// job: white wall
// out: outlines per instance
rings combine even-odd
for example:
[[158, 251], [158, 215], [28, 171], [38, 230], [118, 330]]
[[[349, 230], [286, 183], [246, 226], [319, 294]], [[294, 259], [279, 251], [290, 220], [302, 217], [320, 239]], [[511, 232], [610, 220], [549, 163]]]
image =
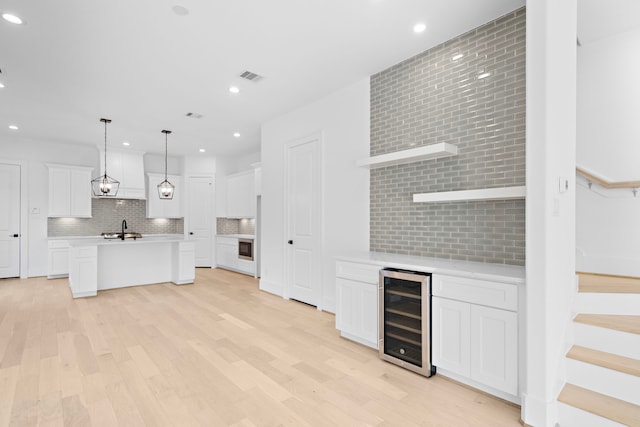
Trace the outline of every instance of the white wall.
[[94, 167], [94, 175], [99, 174], [98, 169], [99, 156], [97, 147], [57, 143], [46, 141], [33, 141], [16, 137], [12, 139], [4, 139], [0, 141], [0, 157], [4, 160], [14, 160], [26, 162], [28, 182], [27, 187], [28, 192], [26, 196], [28, 200], [26, 236], [22, 236], [22, 242], [28, 244], [28, 252], [27, 256], [28, 268], [27, 274], [29, 277], [46, 275], [47, 269], [47, 222], [48, 200], [48, 170], [45, 163], [57, 163], [62, 164]]
[[640, 109], [640, 33], [640, 27], [630, 31], [582, 45], [578, 50], [578, 69], [577, 164], [615, 181], [640, 180], [640, 169], [637, 164], [640, 157], [640, 122], [638, 116]]
[[366, 79], [262, 125], [262, 254], [261, 289], [281, 295], [284, 293], [284, 260], [286, 236], [283, 222], [284, 212], [284, 144], [319, 132], [323, 133], [323, 152], [322, 185], [323, 208], [322, 212], [324, 233], [322, 245], [322, 299], [319, 309], [335, 312], [335, 256], [343, 252], [353, 250], [369, 250], [369, 170], [356, 167], [355, 160], [369, 156], [369, 78]]
[[[575, 289], [575, 171], [576, 127], [576, 38], [577, 0], [527, 0], [527, 128], [526, 261], [527, 298], [526, 319], [526, 381], [523, 397], [522, 418], [525, 423], [538, 427], [553, 427], [557, 420], [557, 396], [564, 382], [564, 355], [567, 345], [567, 331], [571, 322], [571, 307]], [[559, 178], [569, 178], [569, 190], [563, 193], [559, 192]]]
[[[610, 181], [640, 181], [640, 169], [637, 164], [640, 157], [640, 122], [638, 115], [640, 106], [640, 27], [633, 30], [581, 45], [578, 51], [578, 68], [577, 165]], [[595, 185], [592, 191], [584, 187], [578, 187], [577, 204], [576, 244], [580, 255], [579, 269], [593, 272], [640, 276], [640, 228], [637, 223], [640, 213], [640, 194], [635, 198], [631, 190], [603, 190]]]

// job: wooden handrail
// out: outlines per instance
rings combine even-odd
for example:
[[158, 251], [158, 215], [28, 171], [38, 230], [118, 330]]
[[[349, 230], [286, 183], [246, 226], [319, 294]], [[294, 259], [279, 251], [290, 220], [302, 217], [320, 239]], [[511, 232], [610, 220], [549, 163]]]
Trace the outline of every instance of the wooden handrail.
[[578, 167], [577, 166], [576, 172], [584, 177], [588, 180], [599, 185], [600, 186], [607, 189], [622, 189], [626, 188], [631, 189], [636, 189], [640, 188], [640, 181], [629, 181], [611, 182], [607, 181], [588, 172]]

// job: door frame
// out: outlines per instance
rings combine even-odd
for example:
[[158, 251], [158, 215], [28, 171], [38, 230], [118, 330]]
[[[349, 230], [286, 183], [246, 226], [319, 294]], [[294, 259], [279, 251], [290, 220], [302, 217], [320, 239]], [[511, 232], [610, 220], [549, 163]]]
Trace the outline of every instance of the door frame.
[[[20, 235], [19, 240], [19, 274], [21, 279], [28, 278], [28, 221], [29, 217], [28, 212], [28, 185], [27, 162], [20, 160], [12, 160], [0, 158], [0, 164], [15, 165], [19, 167], [20, 171], [20, 212], [19, 216], [20, 220], [19, 227], [19, 231]], [[34, 215], [38, 215], [43, 214], [42, 209], [47, 209], [34, 207]]]
[[325, 203], [324, 188], [324, 166], [325, 162], [324, 141], [324, 135], [323, 131], [317, 131], [306, 136], [293, 139], [283, 144], [284, 172], [283, 193], [283, 238], [282, 242], [283, 266], [283, 279], [284, 285], [283, 294], [283, 298], [290, 299], [292, 285], [290, 272], [291, 266], [290, 254], [287, 242], [289, 231], [289, 197], [290, 191], [289, 184], [290, 172], [289, 167], [290, 153], [290, 149], [298, 145], [302, 145], [313, 141], [317, 141], [317, 152], [318, 158], [314, 159], [318, 167], [318, 171], [319, 211], [317, 228], [318, 234], [318, 251], [320, 256], [318, 270], [319, 275], [318, 280], [318, 285], [315, 291], [317, 299], [317, 310], [323, 310], [323, 256], [325, 248], [324, 225], [325, 227], [324, 208]]

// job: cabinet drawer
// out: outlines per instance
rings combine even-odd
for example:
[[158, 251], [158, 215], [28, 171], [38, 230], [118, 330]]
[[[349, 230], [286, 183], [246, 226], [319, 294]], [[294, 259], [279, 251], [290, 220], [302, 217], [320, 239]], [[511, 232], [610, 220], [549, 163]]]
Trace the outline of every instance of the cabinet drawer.
[[336, 261], [336, 276], [357, 281], [369, 283], [378, 283], [379, 277], [379, 271], [382, 267], [376, 265], [357, 263], [343, 261]]
[[466, 278], [438, 275], [434, 274], [432, 291], [433, 295], [471, 303], [514, 311], [517, 311], [518, 306], [517, 289], [516, 285]]
[[69, 246], [68, 241], [66, 240], [49, 240], [48, 243], [48, 248], [51, 249], [68, 248]]
[[72, 254], [77, 258], [97, 257], [97, 246], [87, 246], [85, 247], [72, 247], [71, 250]]

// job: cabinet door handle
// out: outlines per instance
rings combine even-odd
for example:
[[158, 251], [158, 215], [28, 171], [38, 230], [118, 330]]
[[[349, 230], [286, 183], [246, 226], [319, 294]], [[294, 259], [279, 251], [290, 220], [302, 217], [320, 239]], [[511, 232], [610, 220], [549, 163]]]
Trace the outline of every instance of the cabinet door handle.
[[19, 236], [19, 234], [15, 233], [17, 234], [10, 235], [9, 237], [18, 238]]
[[286, 242], [290, 245], [293, 245], [293, 240], [288, 240], [288, 242]]
[[193, 235], [194, 233], [193, 232], [189, 232], [189, 235]]

